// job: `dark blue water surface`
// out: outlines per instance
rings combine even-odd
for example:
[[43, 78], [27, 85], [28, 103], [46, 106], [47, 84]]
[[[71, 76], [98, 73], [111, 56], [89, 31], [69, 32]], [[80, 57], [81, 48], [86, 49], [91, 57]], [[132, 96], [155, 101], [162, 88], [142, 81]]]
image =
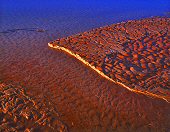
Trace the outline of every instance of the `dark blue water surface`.
[[170, 7], [169, 0], [0, 0], [0, 29], [2, 30], [15, 28], [36, 27], [40, 27], [46, 29], [60, 32], [61, 35], [68, 34], [68, 35], [80, 32], [91, 29], [91, 28], [98, 27], [110, 24], [128, 20], [144, 18], [154, 16], [168, 16], [170, 11]]

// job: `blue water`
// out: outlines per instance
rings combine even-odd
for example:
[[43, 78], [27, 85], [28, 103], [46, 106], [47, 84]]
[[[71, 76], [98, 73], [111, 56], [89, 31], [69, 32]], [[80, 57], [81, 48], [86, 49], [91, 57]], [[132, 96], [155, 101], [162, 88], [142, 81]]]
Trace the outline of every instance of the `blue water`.
[[53, 30], [60, 32], [61, 36], [68, 33], [68, 35], [84, 31], [89, 29], [106, 25], [119, 22], [128, 20], [144, 18], [154, 16], [167, 16], [170, 11], [170, 5], [169, 0], [0, 0], [0, 29], [2, 30], [15, 28], [36, 27], [41, 27], [52, 31]]

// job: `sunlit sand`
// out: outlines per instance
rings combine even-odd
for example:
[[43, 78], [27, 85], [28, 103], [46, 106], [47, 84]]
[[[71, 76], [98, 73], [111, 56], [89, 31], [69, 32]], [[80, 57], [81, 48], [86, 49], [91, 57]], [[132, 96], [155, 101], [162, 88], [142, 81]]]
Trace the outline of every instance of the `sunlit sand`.
[[170, 24], [170, 19], [166, 18], [152, 18], [136, 21], [130, 21], [99, 28], [91, 31], [80, 34], [75, 35], [65, 38], [59, 39], [53, 42], [48, 43], [48, 47], [59, 49], [64, 51], [75, 57], [91, 68], [96, 71], [102, 76], [115, 83], [119, 84], [123, 86], [129, 90], [137, 93], [141, 93], [155, 97], [162, 98], [168, 102], [170, 99], [170, 92], [168, 86], [168, 76], [169, 72], [168, 70], [169, 64], [168, 60], [169, 50], [168, 38], [169, 30], [167, 26]]

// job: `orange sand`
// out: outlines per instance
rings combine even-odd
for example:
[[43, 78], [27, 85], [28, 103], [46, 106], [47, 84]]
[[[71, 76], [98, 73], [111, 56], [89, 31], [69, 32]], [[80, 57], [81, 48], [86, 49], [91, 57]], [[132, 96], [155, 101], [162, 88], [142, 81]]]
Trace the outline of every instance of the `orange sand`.
[[166, 18], [151, 18], [137, 21], [132, 21], [124, 22], [119, 24], [115, 24], [101, 28], [94, 29], [91, 31], [80, 34], [74, 35], [66, 38], [62, 38], [48, 44], [50, 47], [59, 49], [64, 51], [72, 55], [96, 71], [101, 75], [115, 83], [117, 83], [123, 86], [129, 90], [134, 92], [141, 93], [160, 98], [170, 102], [169, 79], [168, 80], [169, 72], [169, 68], [170, 66], [168, 57], [170, 53], [168, 40], [169, 32], [169, 28], [166, 26], [170, 24], [170, 19]]
[[18, 31], [17, 33], [0, 35], [1, 44], [0, 42], [0, 80], [6, 84], [12, 84], [22, 86], [27, 94], [36, 102], [43, 104], [46, 102], [50, 103], [55, 109], [59, 115], [59, 120], [65, 123], [69, 131], [77, 132], [82, 131], [94, 131], [98, 132], [109, 131], [127, 131], [131, 132], [136, 131], [168, 131], [170, 128], [170, 105], [165, 101], [157, 98], [153, 98], [140, 94], [133, 93], [119, 85], [115, 84], [100, 76], [91, 69], [81, 63], [76, 59], [60, 51], [52, 50], [46, 46], [49, 41], [49, 37], [46, 34], [42, 33], [22, 31]]

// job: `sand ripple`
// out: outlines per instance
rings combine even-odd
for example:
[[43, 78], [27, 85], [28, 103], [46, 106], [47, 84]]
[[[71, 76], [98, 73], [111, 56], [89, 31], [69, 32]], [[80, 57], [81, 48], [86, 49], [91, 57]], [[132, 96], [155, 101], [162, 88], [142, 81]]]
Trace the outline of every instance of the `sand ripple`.
[[32, 98], [28, 96], [23, 88], [19, 86], [7, 85], [6, 85], [2, 83], [0, 85], [0, 113], [1, 117], [0, 122], [0, 131], [46, 131], [61, 131], [65, 132], [67, 131], [67, 127], [59, 120], [59, 116], [55, 109], [49, 104], [35, 102]]
[[170, 47], [168, 39], [169, 35], [170, 18], [165, 18], [156, 17], [152, 18], [124, 22], [104, 27], [99, 28], [86, 32], [68, 37], [59, 39], [48, 44], [50, 47], [60, 49], [65, 51], [74, 56], [106, 78], [123, 86], [131, 91], [145, 94], [164, 99], [167, 101], [170, 101], [169, 72], [170, 63], [169, 62]]

